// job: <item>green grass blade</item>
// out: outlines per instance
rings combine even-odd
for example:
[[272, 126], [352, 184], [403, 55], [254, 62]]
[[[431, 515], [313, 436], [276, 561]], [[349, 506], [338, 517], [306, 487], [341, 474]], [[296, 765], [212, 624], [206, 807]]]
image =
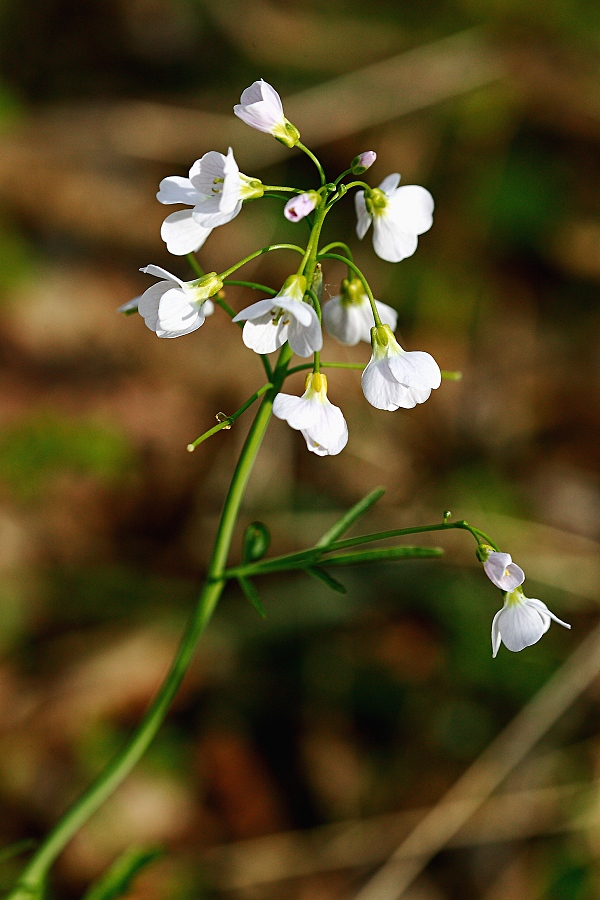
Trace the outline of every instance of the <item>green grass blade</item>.
[[338, 593], [343, 594], [347, 594], [347, 588], [321, 568], [316, 566], [312, 567], [308, 567], [304, 570], [311, 576], [320, 581], [333, 590]]
[[341, 536], [381, 498], [385, 492], [385, 488], [377, 488], [367, 495], [347, 511], [319, 540], [315, 547], [320, 548], [326, 547]]
[[81, 900], [114, 900], [125, 895], [128, 891], [134, 878], [143, 868], [162, 854], [162, 850], [155, 847], [133, 847], [123, 853], [100, 879], [91, 886]]
[[327, 558], [326, 566], [345, 566], [372, 562], [404, 559], [427, 558], [433, 558], [441, 556], [444, 552], [441, 548], [419, 547], [392, 547], [361, 551]]
[[248, 579], [244, 577], [239, 577], [238, 580], [240, 587], [245, 596], [261, 617], [262, 618], [266, 618], [266, 611], [260, 599], [257, 591], [253, 583]]

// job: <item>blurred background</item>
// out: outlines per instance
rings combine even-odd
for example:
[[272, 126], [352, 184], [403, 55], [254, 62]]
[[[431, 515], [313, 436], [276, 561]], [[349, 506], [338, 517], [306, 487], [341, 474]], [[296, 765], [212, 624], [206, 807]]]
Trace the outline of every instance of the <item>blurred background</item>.
[[[401, 344], [433, 353], [442, 368], [462, 370], [462, 382], [445, 382], [424, 406], [390, 415], [365, 403], [357, 372], [331, 371], [328, 394], [349, 420], [350, 442], [340, 457], [317, 459], [284, 422], [273, 421], [252, 477], [239, 529], [258, 517], [269, 524], [276, 554], [315, 542], [341, 511], [379, 484], [388, 492], [363, 527], [375, 530], [441, 520], [444, 508], [490, 533], [527, 570], [527, 591], [573, 625], [571, 633], [554, 624], [540, 644], [520, 654], [490, 655], [490, 624], [502, 596], [484, 577], [468, 534], [443, 535], [444, 559], [342, 571], [346, 597], [302, 576], [257, 582], [268, 616], [262, 622], [233, 586], [225, 595], [167, 722], [142, 764], [64, 852], [53, 874], [53, 897], [75, 899], [130, 845], [159, 845], [169, 852], [137, 877], [129, 897], [143, 899], [336, 900], [353, 897], [429, 812], [419, 850], [425, 868], [401, 895], [416, 900], [451, 898], [586, 900], [600, 893], [600, 664], [595, 631], [600, 573], [600, 306], [600, 6], [580, 0], [433, 0], [423, 1], [290, 0], [1, 0], [0, 25], [0, 845], [42, 836], [132, 731], [166, 671], [203, 576], [226, 486], [250, 421], [246, 416], [189, 455], [185, 446], [262, 384], [261, 368], [220, 309], [200, 331], [176, 341], [159, 341], [138, 315], [123, 319], [115, 309], [150, 285], [138, 268], [152, 262], [190, 278], [186, 260], [168, 257], [158, 231], [168, 209], [154, 199], [160, 178], [186, 172], [203, 152], [233, 145], [241, 170], [270, 184], [316, 185], [311, 161], [235, 120], [231, 108], [244, 88], [262, 76], [279, 90], [288, 116], [334, 178], [359, 151], [374, 149], [379, 158], [367, 177], [375, 185], [393, 170], [434, 193], [437, 218], [413, 257], [393, 267], [355, 239], [352, 202], [338, 204], [323, 235], [350, 243], [378, 298], [398, 309]], [[271, 240], [305, 241], [307, 226], [284, 221], [280, 200], [264, 199], [212, 234], [198, 256], [205, 269], [218, 271]], [[478, 777], [479, 810], [444, 835], [444, 795], [467, 770]], [[297, 261], [281, 252], [246, 268], [243, 275], [279, 287]], [[328, 339], [324, 359], [367, 362], [369, 347], [343, 348]], [[0, 866], [0, 891], [8, 888], [23, 862], [20, 856]], [[344, 267], [325, 267], [325, 296], [337, 294]], [[238, 310], [256, 298], [236, 287], [226, 298]], [[489, 745], [509, 726], [510, 746]]]

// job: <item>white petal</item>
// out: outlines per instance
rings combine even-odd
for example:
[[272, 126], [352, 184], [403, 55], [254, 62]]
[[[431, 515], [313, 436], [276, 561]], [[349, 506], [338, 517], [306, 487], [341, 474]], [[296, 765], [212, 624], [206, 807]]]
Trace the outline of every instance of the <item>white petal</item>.
[[[394, 331], [396, 328], [398, 315], [397, 311], [388, 305], [376, 300], [376, 307], [383, 324], [387, 324]], [[369, 303], [368, 310], [371, 322], [372, 315]], [[370, 340], [370, 327], [369, 332], [365, 340]]]
[[240, 105], [245, 106], [251, 105], [258, 102], [262, 102], [263, 98], [262, 85], [267, 83], [262, 79], [256, 81], [249, 87], [244, 90], [240, 98]]
[[[194, 165], [190, 171], [190, 181], [199, 193], [218, 201], [218, 208], [224, 212], [231, 212], [239, 200], [240, 186], [239, 170], [231, 147], [226, 156], [216, 151], [209, 151], [198, 161]], [[196, 205], [198, 210], [206, 208], [209, 212], [213, 210], [204, 203], [200, 203]]]
[[300, 300], [297, 300], [284, 294], [280, 294], [273, 298], [273, 305], [285, 310], [289, 312], [301, 325], [306, 327], [311, 325], [316, 315], [316, 313], [311, 305]]
[[393, 219], [397, 227], [404, 232], [420, 235], [429, 230], [433, 223], [433, 217], [434, 203], [432, 195], [425, 188], [413, 185], [399, 187], [390, 199], [389, 214]]
[[264, 315], [247, 321], [244, 326], [242, 335], [244, 344], [249, 348], [260, 354], [267, 354], [276, 351], [286, 342], [288, 327], [280, 321], [278, 325], [274, 324], [270, 311]]
[[140, 269], [142, 273], [153, 275], [159, 278], [167, 280], [179, 285], [181, 288], [186, 284], [176, 276], [162, 268], [151, 264]]
[[356, 232], [359, 239], [363, 238], [367, 232], [371, 224], [372, 219], [367, 210], [364, 197], [364, 191], [358, 191], [355, 195], [355, 207], [357, 218]]
[[363, 392], [369, 403], [377, 408], [390, 411], [396, 410], [400, 407], [411, 408], [415, 406], [417, 401], [413, 399], [408, 389], [396, 381], [392, 375], [386, 360], [376, 360], [372, 358], [363, 372], [361, 380]]
[[390, 213], [386, 211], [375, 216], [374, 224], [373, 244], [375, 251], [380, 258], [390, 262], [398, 262], [413, 255], [417, 247], [418, 241], [417, 235], [404, 232], [398, 228]]
[[345, 447], [348, 439], [348, 430], [343, 414], [339, 408], [326, 399], [324, 403], [320, 400], [316, 401], [318, 414], [314, 423], [306, 428], [307, 435], [316, 446], [308, 448], [319, 454], [318, 447], [323, 448], [328, 455], [336, 455]]
[[175, 176], [171, 176], [162, 180], [159, 186], [159, 190], [156, 196], [159, 201], [164, 204], [174, 204], [178, 203], [194, 206], [202, 197], [194, 187], [189, 178]]
[[214, 303], [209, 299], [204, 302], [202, 306], [203, 311], [205, 316], [209, 316], [213, 314], [215, 309]]
[[263, 317], [267, 312], [270, 316], [271, 310], [277, 308], [275, 303], [273, 302], [275, 298], [266, 298], [252, 304], [248, 307], [238, 313], [231, 321], [235, 322], [258, 319]]
[[273, 405], [273, 414], [279, 418], [285, 420], [293, 429], [300, 430], [309, 427], [315, 423], [319, 412], [318, 405], [322, 405], [319, 400], [296, 396], [283, 393], [279, 393], [275, 399]]
[[526, 603], [520, 603], [517, 605], [509, 606], [503, 609], [498, 619], [498, 625], [503, 643], [510, 651], [517, 652], [535, 643], [540, 639], [547, 629], [540, 613]]
[[320, 351], [322, 347], [322, 334], [321, 327], [316, 312], [308, 304], [304, 304], [311, 313], [310, 325], [306, 326], [302, 325], [297, 318], [291, 318], [289, 325], [287, 338], [291, 348], [297, 355], [305, 358], [310, 356], [315, 352]]
[[565, 622], [552, 613], [542, 601], [528, 597], [527, 603], [537, 609], [542, 616], [546, 615], [549, 619], [553, 620], [564, 627], [570, 630], [571, 625]]
[[283, 108], [279, 95], [268, 83], [262, 80], [254, 83], [241, 94], [241, 104], [234, 106], [234, 114], [247, 124], [256, 129], [270, 134], [275, 126], [284, 122]]
[[172, 289], [173, 285], [171, 281], [161, 281], [149, 287], [139, 298], [138, 303], [138, 309], [139, 313], [144, 319], [145, 323], [150, 330], [155, 331], [158, 325], [158, 312], [160, 300], [164, 293]]
[[163, 295], [159, 303], [157, 333], [159, 337], [175, 337], [189, 333], [200, 327], [204, 321], [204, 312], [195, 304], [190, 303], [189, 298], [184, 292], [176, 288], [172, 288]]
[[342, 344], [354, 346], [361, 340], [370, 340], [370, 333], [369, 328], [365, 326], [365, 320], [362, 307], [357, 305], [345, 306], [338, 296], [332, 298], [323, 305], [322, 312], [323, 322], [328, 332]]
[[400, 181], [401, 177], [399, 173], [394, 173], [389, 175], [381, 182], [379, 186], [379, 190], [381, 190], [389, 196], [393, 193], [398, 186]]
[[493, 658], [496, 658], [501, 642], [501, 636], [499, 628], [499, 619], [503, 611], [501, 608], [495, 615], [492, 622], [491, 635]]
[[219, 208], [218, 201], [214, 198], [210, 198], [210, 200], [204, 201], [193, 208], [192, 214], [194, 219], [197, 223], [205, 228], [214, 228], [226, 224], [238, 215], [242, 207], [242, 201], [238, 200], [235, 206], [231, 209], [227, 210], [223, 210]]
[[427, 391], [427, 397], [432, 389], [437, 389], [441, 383], [441, 373], [439, 367], [431, 355], [423, 351], [410, 351], [397, 354], [390, 355], [388, 361], [391, 372], [398, 382], [410, 388], [414, 388], [418, 391]]
[[490, 553], [487, 559], [484, 563], [484, 570], [489, 578], [496, 586], [505, 591], [511, 591], [525, 582], [525, 576], [523, 570], [513, 562], [510, 554], [495, 551]]
[[185, 255], [201, 248], [213, 229], [203, 227], [195, 222], [192, 216], [192, 211], [188, 209], [179, 211], [171, 214], [163, 221], [161, 228], [161, 237], [166, 244], [168, 251], [174, 255]]

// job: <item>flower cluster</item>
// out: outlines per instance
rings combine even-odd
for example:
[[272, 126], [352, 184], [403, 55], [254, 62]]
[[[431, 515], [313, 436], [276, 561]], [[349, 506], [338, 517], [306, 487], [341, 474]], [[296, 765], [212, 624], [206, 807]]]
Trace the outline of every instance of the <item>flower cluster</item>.
[[[361, 340], [372, 344], [372, 358], [363, 371], [362, 384], [365, 397], [374, 407], [386, 410], [407, 409], [425, 401], [441, 382], [440, 368], [428, 352], [403, 350], [394, 335], [398, 315], [393, 308], [374, 299], [364, 277], [354, 265], [347, 247], [349, 275], [342, 282], [339, 294], [328, 300], [321, 310], [315, 287], [316, 250], [309, 245], [297, 272], [288, 277], [276, 296], [261, 299], [234, 315], [233, 322], [244, 323], [242, 335], [245, 346], [262, 355], [277, 351], [287, 342], [294, 353], [303, 358], [314, 357], [315, 387], [308, 386], [293, 420], [305, 410], [307, 426], [291, 424], [303, 432], [309, 449], [322, 455], [339, 453], [347, 441], [339, 439], [339, 416], [323, 416], [317, 441], [311, 439], [312, 408], [334, 409], [326, 398], [327, 381], [319, 375], [319, 355], [323, 345], [322, 326], [343, 345], [357, 345]], [[198, 252], [214, 228], [229, 223], [241, 210], [244, 202], [259, 199], [269, 190], [293, 193], [284, 209], [285, 218], [295, 223], [315, 213], [321, 224], [311, 223], [311, 239], [317, 237], [327, 211], [354, 185], [337, 186], [347, 174], [360, 175], [374, 164], [377, 154], [368, 150], [354, 158], [349, 169], [332, 185], [324, 182], [318, 191], [271, 187], [240, 172], [231, 147], [226, 154], [210, 150], [192, 165], [188, 177], [170, 176], [161, 181], [157, 197], [161, 203], [185, 206], [165, 218], [160, 232], [169, 252], [178, 257]], [[417, 237], [432, 226], [433, 199], [428, 191], [418, 186], [398, 187], [400, 176], [393, 173], [375, 189], [356, 181], [357, 234], [361, 239], [373, 222], [375, 252], [383, 259], [396, 262], [413, 254], [417, 246]], [[160, 337], [174, 338], [197, 330], [215, 309], [210, 299], [221, 291], [226, 276], [240, 266], [235, 266], [226, 273], [205, 275], [187, 282], [154, 265], [141, 270], [161, 279], [137, 299], [137, 307], [147, 326]], [[234, 113], [248, 125], [275, 137], [288, 147], [302, 147], [299, 130], [285, 118], [280, 97], [271, 85], [260, 79], [244, 91]], [[331, 428], [330, 439], [324, 439], [323, 428]]]
[[[361, 152], [334, 182], [328, 182], [318, 158], [300, 142], [300, 131], [285, 117], [280, 97], [272, 86], [260, 79], [244, 91], [233, 113], [248, 125], [308, 154], [318, 168], [321, 184], [315, 189], [264, 185], [260, 179], [241, 174], [231, 147], [226, 154], [211, 149], [192, 165], [188, 177], [170, 176], [161, 181], [156, 199], [164, 204], [184, 207], [166, 217], [160, 232], [170, 254], [188, 257], [197, 277], [187, 282], [155, 265], [141, 270], [160, 279], [141, 295], [120, 308], [125, 314], [138, 310], [149, 328], [162, 338], [175, 338], [198, 330], [218, 304], [242, 327], [243, 345], [261, 355], [270, 381], [226, 421], [230, 424], [262, 393], [268, 392], [274, 415], [302, 433], [309, 451], [319, 456], [340, 454], [348, 442], [348, 429], [341, 409], [330, 402], [323, 368], [333, 364], [322, 361], [323, 328], [343, 346], [371, 343], [371, 357], [366, 365], [345, 364], [362, 370], [361, 382], [365, 399], [375, 408], [388, 411], [410, 409], [425, 402], [441, 384], [442, 372], [431, 354], [420, 350], [404, 350], [394, 335], [398, 317], [396, 309], [375, 299], [365, 277], [355, 264], [349, 246], [335, 241], [319, 252], [320, 233], [329, 210], [354, 187], [358, 239], [362, 239], [373, 225], [373, 249], [381, 259], [397, 263], [416, 253], [418, 238], [432, 228], [434, 203], [431, 193], [419, 185], [400, 185], [400, 174], [390, 174], [375, 188], [360, 180], [344, 181], [364, 174], [376, 161], [375, 151]], [[311, 229], [306, 248], [289, 244], [271, 245], [248, 256], [224, 272], [203, 274], [193, 254], [202, 247], [214, 228], [227, 224], [240, 213], [244, 204], [267, 195], [286, 200], [282, 215], [292, 224], [305, 220]], [[566, 627], [540, 600], [527, 598], [523, 592], [524, 572], [512, 559], [483, 540], [483, 534], [468, 526], [478, 541], [478, 553], [488, 577], [505, 595], [504, 604], [492, 623], [492, 646], [494, 658], [502, 641], [510, 651], [518, 651], [538, 641], [553, 620]], [[258, 255], [280, 249], [297, 251], [302, 257], [297, 270], [290, 273], [278, 291], [250, 282], [238, 282], [263, 293], [260, 299], [236, 313], [224, 301], [223, 289], [232, 273]], [[337, 293], [322, 305], [322, 265], [330, 258], [347, 263], [348, 272]], [[282, 391], [292, 353], [308, 361], [292, 370], [308, 369], [304, 392], [300, 397]], [[266, 357], [278, 350], [281, 354], [274, 369]], [[216, 426], [190, 445], [191, 449], [222, 426]]]

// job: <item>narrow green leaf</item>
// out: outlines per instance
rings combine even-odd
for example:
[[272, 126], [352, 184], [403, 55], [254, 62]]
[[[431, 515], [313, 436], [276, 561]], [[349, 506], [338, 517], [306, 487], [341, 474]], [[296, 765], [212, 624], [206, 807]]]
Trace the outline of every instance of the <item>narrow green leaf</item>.
[[266, 612], [255, 587], [249, 579], [243, 577], [239, 577], [238, 580], [240, 586], [245, 596], [262, 618], [266, 618]]
[[342, 594], [347, 594], [347, 588], [321, 568], [316, 566], [312, 567], [307, 567], [305, 571], [316, 579], [320, 581], [336, 592]]
[[161, 855], [163, 851], [155, 847], [132, 847], [119, 856], [106, 873], [88, 889], [82, 900], [114, 900], [125, 895], [129, 889], [133, 879], [140, 871], [144, 867]]
[[327, 558], [326, 563], [328, 567], [333, 566], [344, 566], [379, 561], [404, 559], [419, 558], [427, 558], [438, 557], [444, 554], [442, 548], [418, 547], [404, 547], [383, 548], [361, 551]]
[[26, 839], [8, 846], [4, 848], [0, 849], [0, 864], [1, 864], [37, 846], [37, 841], [33, 839]]
[[326, 547], [342, 535], [380, 499], [385, 492], [385, 488], [377, 488], [367, 495], [352, 507], [323, 535], [315, 546], [318, 548]]

